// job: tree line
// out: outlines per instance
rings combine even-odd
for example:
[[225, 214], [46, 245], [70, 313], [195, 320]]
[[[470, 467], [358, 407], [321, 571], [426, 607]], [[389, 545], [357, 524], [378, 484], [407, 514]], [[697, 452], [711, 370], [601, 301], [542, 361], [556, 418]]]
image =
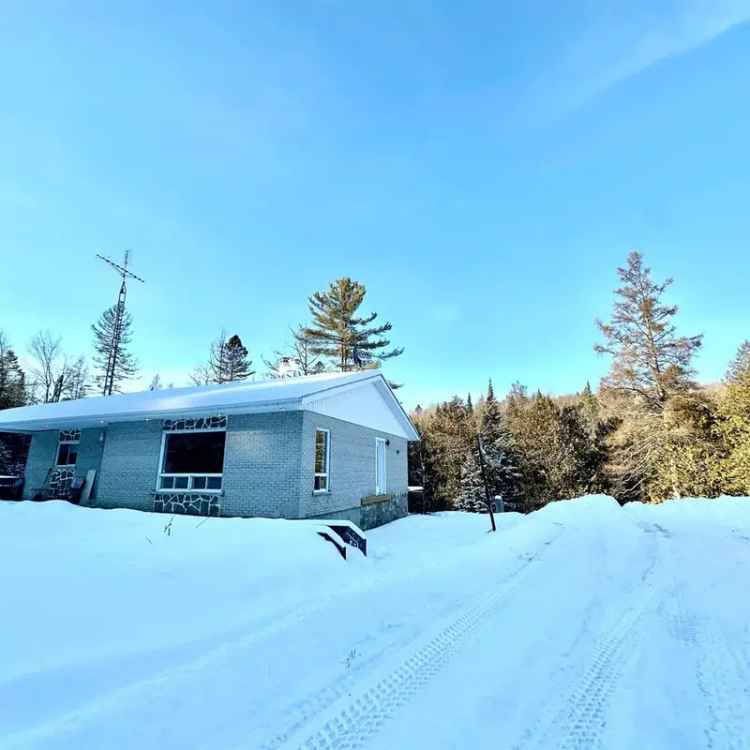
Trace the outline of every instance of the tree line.
[[[750, 494], [750, 340], [741, 344], [720, 388], [710, 390], [696, 383], [693, 361], [703, 342], [701, 335], [683, 336], [676, 331], [678, 308], [665, 300], [672, 280], [654, 281], [639, 252], [632, 252], [618, 274], [620, 280], [609, 321], [596, 321], [600, 339], [593, 348], [612, 362], [596, 391], [587, 382], [579, 393], [558, 398], [529, 390], [515, 382], [504, 397], [497, 398], [492, 382], [477, 403], [458, 397], [411, 414], [422, 440], [409, 447], [410, 484], [422, 485], [425, 510], [452, 508], [484, 511], [486, 492], [501, 496], [510, 506], [528, 512], [554, 500], [603, 491], [623, 500], [661, 501], [669, 497]], [[308, 297], [309, 322], [290, 329], [289, 341], [257, 366], [239, 334], [222, 331], [209, 346], [206, 359], [188, 375], [195, 385], [245, 381], [262, 368], [264, 377], [290, 377], [326, 372], [374, 368], [404, 352], [390, 342], [391, 322], [379, 323], [375, 312], [361, 313], [367, 288], [346, 276]], [[111, 307], [93, 325], [94, 351], [91, 368], [85, 357], [65, 355], [60, 338], [44, 330], [29, 342], [30, 368], [25, 372], [6, 336], [0, 331], [0, 408], [78, 398], [94, 393], [102, 380], [111, 349], [115, 308]], [[115, 391], [137, 373], [137, 363], [131, 352], [132, 317], [125, 313], [116, 363]], [[150, 388], [162, 388], [161, 377], [155, 375]]]
[[[91, 327], [93, 338], [93, 355], [90, 362], [84, 355], [71, 356], [63, 350], [62, 337], [45, 330], [33, 335], [27, 350], [30, 365], [24, 370], [4, 331], [0, 330], [0, 409], [32, 404], [56, 402], [101, 394], [108, 362], [114, 359], [114, 392], [121, 392], [127, 382], [138, 376], [140, 367], [132, 352], [133, 318], [126, 310], [117, 334], [117, 347], [113, 344], [116, 331], [116, 305], [106, 310]], [[345, 276], [332, 282], [325, 291], [315, 292], [308, 300], [310, 322], [290, 330], [290, 341], [269, 359], [261, 358], [265, 377], [292, 377], [325, 372], [377, 368], [385, 361], [403, 354], [403, 348], [392, 347], [388, 335], [392, 328], [391, 322], [377, 323], [377, 312], [360, 313], [366, 294], [366, 287], [361, 283]], [[248, 380], [257, 373], [251, 354], [238, 333], [228, 335], [223, 329], [209, 347], [207, 358], [187, 376], [194, 385], [218, 384]], [[164, 387], [158, 372], [149, 383], [152, 390]]]
[[[423, 509], [485, 510], [484, 481], [492, 495], [501, 495], [510, 507], [529, 512], [551, 501], [592, 493], [609, 493], [622, 502], [634, 500], [653, 502], [688, 496], [750, 495], [750, 341], [742, 342], [719, 389], [702, 388], [694, 379], [693, 359], [703, 344], [702, 335], [682, 336], [676, 332], [677, 307], [664, 301], [672, 280], [654, 281], [639, 252], [632, 252], [618, 274], [621, 284], [617, 290], [610, 321], [596, 321], [601, 339], [593, 348], [612, 362], [596, 393], [587, 382], [578, 394], [554, 398], [516, 383], [501, 401], [496, 398], [492, 383], [477, 404], [458, 396], [427, 410], [418, 407], [412, 416], [422, 439], [410, 447], [410, 483], [423, 486]], [[480, 451], [489, 469], [483, 480], [480, 470]]]

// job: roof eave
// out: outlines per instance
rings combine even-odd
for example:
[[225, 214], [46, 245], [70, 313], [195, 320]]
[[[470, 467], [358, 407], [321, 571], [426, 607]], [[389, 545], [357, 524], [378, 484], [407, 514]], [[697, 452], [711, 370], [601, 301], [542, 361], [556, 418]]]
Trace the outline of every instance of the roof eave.
[[249, 405], [247, 403], [230, 405], [220, 407], [214, 406], [192, 407], [164, 410], [146, 410], [124, 414], [85, 415], [81, 416], [49, 418], [14, 422], [5, 424], [0, 421], [0, 432], [19, 433], [26, 433], [74, 427], [83, 429], [104, 426], [110, 424], [196, 416], [242, 414], [287, 411], [293, 411], [301, 408], [301, 398], [292, 398], [283, 400], [276, 400]]

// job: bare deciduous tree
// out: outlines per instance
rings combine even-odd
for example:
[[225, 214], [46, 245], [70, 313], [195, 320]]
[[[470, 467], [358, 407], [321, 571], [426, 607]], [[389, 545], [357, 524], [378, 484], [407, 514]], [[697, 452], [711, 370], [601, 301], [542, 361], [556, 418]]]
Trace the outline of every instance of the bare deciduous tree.
[[32, 370], [32, 390], [34, 399], [43, 403], [47, 403], [60, 400], [59, 396], [55, 399], [55, 395], [59, 390], [60, 380], [64, 366], [62, 362], [62, 337], [53, 335], [49, 330], [43, 330], [34, 335], [29, 346], [29, 352], [34, 361], [34, 366]]
[[32, 400], [44, 403], [48, 403], [86, 397], [89, 386], [89, 374], [88, 365], [84, 357], [80, 356], [71, 361], [62, 349], [62, 337], [53, 335], [48, 329], [37, 333], [30, 342], [29, 351], [35, 364], [32, 370], [33, 379], [31, 384]]

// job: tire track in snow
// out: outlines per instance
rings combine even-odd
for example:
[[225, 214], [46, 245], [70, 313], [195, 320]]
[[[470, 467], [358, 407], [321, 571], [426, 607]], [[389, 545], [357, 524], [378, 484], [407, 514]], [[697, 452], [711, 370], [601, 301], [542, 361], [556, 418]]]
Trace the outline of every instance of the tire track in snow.
[[634, 599], [600, 641], [594, 652], [593, 660], [573, 689], [564, 705], [542, 729], [539, 735], [531, 729], [525, 733], [522, 740], [514, 745], [514, 750], [526, 750], [530, 747], [543, 748], [558, 747], [564, 750], [580, 750], [592, 748], [603, 748], [603, 734], [607, 724], [607, 713], [611, 697], [617, 686], [634, 651], [630, 646], [637, 641], [638, 626], [644, 614], [654, 607], [662, 591], [655, 586], [652, 580], [654, 572], [660, 560], [662, 540], [669, 537], [669, 533], [657, 525], [639, 524], [642, 530], [649, 535], [651, 552], [649, 562], [641, 575], [634, 592]]
[[[684, 585], [675, 582], [672, 599], [674, 608], [672, 633], [684, 645], [695, 661], [697, 687], [703, 699], [709, 721], [704, 730], [706, 748], [726, 750], [747, 750], [750, 733], [750, 720], [747, 715], [750, 702], [750, 666], [745, 650], [735, 650], [717, 627], [705, 618], [700, 618], [689, 612], [686, 606]], [[736, 688], [741, 685], [741, 692]]]
[[523, 561], [497, 589], [481, 597], [433, 635], [418, 639], [420, 645], [410, 647], [411, 654], [395, 664], [381, 669], [378, 676], [367, 678], [366, 682], [370, 687], [362, 686], [357, 692], [350, 692], [346, 683], [334, 688], [330, 687], [312, 696], [303, 704], [302, 715], [284, 731], [262, 746], [262, 750], [336, 750], [362, 747], [401, 708], [416, 696], [457, 652], [463, 641], [502, 606], [513, 591], [520, 586], [531, 566], [564, 531], [562, 524], [556, 524], [560, 527], [555, 535], [543, 542], [537, 552], [523, 556]]

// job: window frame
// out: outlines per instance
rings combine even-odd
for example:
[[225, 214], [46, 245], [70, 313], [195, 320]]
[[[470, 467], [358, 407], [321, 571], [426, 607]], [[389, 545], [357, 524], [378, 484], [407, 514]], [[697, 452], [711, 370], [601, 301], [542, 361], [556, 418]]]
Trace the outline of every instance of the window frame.
[[[375, 495], [378, 496], [387, 494], [387, 487], [388, 483], [387, 474], [387, 441], [385, 438], [377, 437], [375, 439]], [[383, 460], [383, 477], [381, 478], [384, 486], [380, 486], [378, 482], [379, 476], [378, 447], [382, 444]]]
[[[179, 494], [189, 493], [218, 495], [224, 492], [223, 479], [226, 456], [226, 427], [202, 429], [163, 430], [162, 435], [159, 462], [157, 469], [156, 488], [156, 493]], [[183, 434], [194, 435], [204, 433], [225, 433], [224, 454], [222, 460], [222, 473], [195, 472], [185, 473], [168, 473], [164, 471], [164, 464], [166, 456], [166, 446], [167, 438], [171, 435], [179, 435]], [[219, 478], [221, 486], [217, 488], [194, 488], [195, 479], [205, 479], [207, 486], [209, 478]], [[187, 478], [187, 486], [183, 488], [174, 487], [175, 479]], [[172, 478], [173, 487], [162, 487], [163, 478]]]
[[[58, 434], [58, 440], [56, 452], [55, 463], [55, 468], [68, 468], [76, 466], [79, 453], [78, 447], [75, 452], [75, 461], [62, 464], [60, 462], [60, 450], [63, 445], [69, 446], [80, 446], [80, 430], [61, 430]], [[73, 433], [76, 437], [70, 437]], [[70, 452], [70, 448], [68, 448], [68, 456]]]
[[[313, 494], [325, 494], [330, 492], [330, 464], [331, 442], [331, 433], [330, 429], [320, 427], [316, 427], [314, 435], [313, 468]], [[323, 433], [326, 435], [325, 450], [325, 472], [316, 472], [316, 455], [317, 449], [318, 433]], [[325, 488], [316, 489], [315, 482], [320, 477], [325, 478]]]

